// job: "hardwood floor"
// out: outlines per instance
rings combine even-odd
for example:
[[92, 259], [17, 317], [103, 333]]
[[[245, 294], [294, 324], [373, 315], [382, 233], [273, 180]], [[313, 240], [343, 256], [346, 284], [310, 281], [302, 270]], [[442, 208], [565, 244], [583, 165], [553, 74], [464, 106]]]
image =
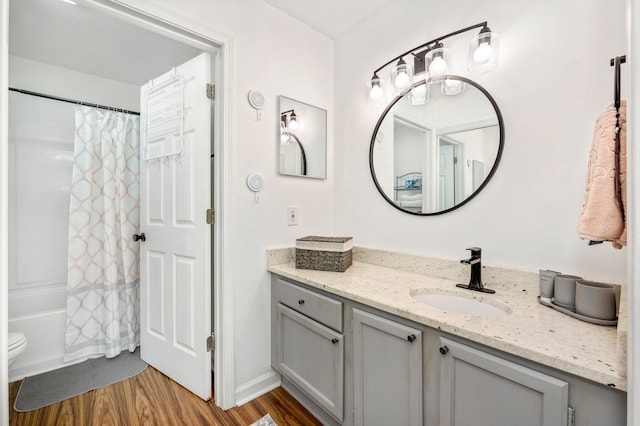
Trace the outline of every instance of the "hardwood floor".
[[[318, 421], [283, 389], [278, 388], [242, 406], [224, 412], [211, 401], [203, 401], [150, 366], [137, 376], [31, 412], [21, 413], [11, 410], [9, 426], [83, 426], [186, 425], [215, 425], [244, 426], [249, 425], [268, 413], [279, 426], [320, 425]], [[20, 381], [9, 384], [9, 404], [12, 408], [19, 389]]]

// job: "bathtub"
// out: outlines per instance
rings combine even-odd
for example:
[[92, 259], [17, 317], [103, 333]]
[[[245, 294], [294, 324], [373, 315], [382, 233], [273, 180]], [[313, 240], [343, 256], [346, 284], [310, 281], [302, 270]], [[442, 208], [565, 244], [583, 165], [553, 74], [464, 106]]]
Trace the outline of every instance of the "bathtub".
[[25, 377], [60, 368], [70, 364], [63, 362], [65, 343], [66, 313], [66, 289], [63, 285], [56, 287], [9, 291], [9, 317], [8, 326], [10, 331], [18, 331], [24, 333], [27, 340], [27, 346], [25, 352], [20, 355], [9, 371], [9, 382], [20, 380]]

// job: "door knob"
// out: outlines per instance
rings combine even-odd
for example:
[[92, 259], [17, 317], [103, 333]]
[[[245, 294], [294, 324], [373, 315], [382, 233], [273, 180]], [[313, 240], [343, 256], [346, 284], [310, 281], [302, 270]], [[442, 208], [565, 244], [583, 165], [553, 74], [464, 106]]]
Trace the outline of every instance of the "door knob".
[[142, 234], [135, 234], [133, 235], [133, 239], [136, 243], [139, 240], [144, 241], [142, 242], [146, 241], [146, 237], [144, 233], [140, 233]]

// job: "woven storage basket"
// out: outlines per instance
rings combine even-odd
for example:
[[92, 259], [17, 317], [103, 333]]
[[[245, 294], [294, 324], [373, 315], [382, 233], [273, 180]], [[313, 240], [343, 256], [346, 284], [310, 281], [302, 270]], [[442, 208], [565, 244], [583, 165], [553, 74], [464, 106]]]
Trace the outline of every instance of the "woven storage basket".
[[296, 240], [296, 268], [338, 272], [345, 272], [352, 264], [352, 237], [331, 237], [309, 236]]

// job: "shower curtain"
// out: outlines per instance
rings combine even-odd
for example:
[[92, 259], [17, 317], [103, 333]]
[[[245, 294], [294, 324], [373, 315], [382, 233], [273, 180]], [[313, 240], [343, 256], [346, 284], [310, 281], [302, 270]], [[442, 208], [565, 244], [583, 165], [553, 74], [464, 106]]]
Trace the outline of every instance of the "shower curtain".
[[75, 114], [76, 124], [70, 214], [68, 259], [67, 323], [65, 361], [98, 356], [115, 357], [123, 350], [134, 351], [139, 344], [140, 335], [139, 312], [139, 243], [135, 243], [131, 237], [139, 230], [139, 116], [84, 106], [76, 106]]

